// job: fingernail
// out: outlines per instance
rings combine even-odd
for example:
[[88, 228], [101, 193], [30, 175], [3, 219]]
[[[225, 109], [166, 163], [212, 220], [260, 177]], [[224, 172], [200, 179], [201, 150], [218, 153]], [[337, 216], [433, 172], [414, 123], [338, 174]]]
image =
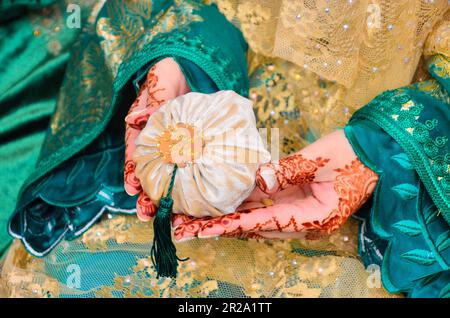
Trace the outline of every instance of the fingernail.
[[198, 238], [205, 239], [214, 238], [220, 236], [219, 234], [204, 234], [200, 232], [199, 234], [198, 232]]
[[269, 192], [273, 190], [277, 187], [278, 183], [278, 182], [275, 171], [270, 167], [266, 166], [262, 166], [259, 171], [259, 177], [261, 178], [257, 178], [257, 183], [260, 188], [265, 192]]

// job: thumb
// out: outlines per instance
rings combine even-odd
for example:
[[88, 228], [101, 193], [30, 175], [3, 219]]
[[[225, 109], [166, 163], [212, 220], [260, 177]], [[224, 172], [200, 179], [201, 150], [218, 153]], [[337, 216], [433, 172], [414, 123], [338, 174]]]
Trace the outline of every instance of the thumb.
[[259, 189], [263, 192], [267, 194], [273, 193], [276, 192], [279, 187], [278, 178], [277, 180], [276, 170], [272, 167], [272, 163], [268, 163], [260, 167], [257, 172], [256, 177], [256, 184]]

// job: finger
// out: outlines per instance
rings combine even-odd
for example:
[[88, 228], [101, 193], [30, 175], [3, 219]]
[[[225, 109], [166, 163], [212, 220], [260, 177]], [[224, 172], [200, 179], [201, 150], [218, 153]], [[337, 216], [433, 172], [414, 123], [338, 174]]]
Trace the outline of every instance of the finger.
[[327, 229], [324, 223], [338, 204], [338, 199], [336, 194], [330, 184], [313, 183], [305, 193], [301, 192], [301, 187], [292, 187], [281, 192], [277, 193], [277, 200], [276, 204], [262, 208], [250, 209], [219, 217], [206, 220], [189, 222], [183, 226], [190, 229], [177, 232], [178, 239], [191, 238], [196, 236], [200, 238], [207, 238], [219, 236], [236, 236], [241, 237], [246, 233], [272, 232], [281, 233], [292, 233], [306, 231], [314, 231], [319, 232]]
[[253, 232], [265, 231], [270, 232], [300, 232], [312, 228], [316, 228], [320, 229], [322, 223], [330, 214], [337, 203], [334, 199], [324, 203], [319, 201], [313, 196], [309, 196], [304, 199], [297, 200], [291, 196], [290, 198], [281, 198], [280, 203], [262, 208], [258, 208], [243, 212], [239, 212], [221, 217], [212, 219], [203, 224], [201, 229], [198, 232], [198, 238], [204, 238], [234, 233]]
[[[135, 141], [141, 131], [132, 127], [126, 122], [125, 129], [125, 156], [124, 179], [124, 184], [125, 190], [128, 194], [132, 196], [140, 193], [142, 189], [139, 181], [135, 175], [135, 162], [131, 159], [136, 147]], [[146, 97], [143, 95], [147, 88], [147, 83], [144, 83], [140, 88], [138, 96], [130, 108], [129, 114], [137, 111], [140, 109], [145, 109]]]
[[155, 73], [156, 69], [156, 65], [147, 73], [147, 78], [145, 82], [140, 88], [138, 95], [135, 101], [129, 111], [127, 117], [126, 115], [125, 121], [128, 125], [135, 129], [142, 130], [148, 120], [148, 117], [161, 106], [165, 102], [165, 98], [158, 95], [165, 91], [165, 88], [161, 87], [161, 83], [158, 83], [160, 77]]
[[173, 214], [172, 219], [172, 229], [174, 229], [174, 230], [179, 226], [184, 223], [186, 223], [194, 220], [196, 218], [187, 215], [181, 214]]
[[257, 173], [257, 185], [264, 193], [274, 193], [285, 189], [290, 186], [309, 184], [315, 181], [315, 177], [318, 170], [326, 165], [329, 161], [329, 159], [318, 157], [314, 159], [307, 159], [301, 153], [297, 153], [281, 159], [277, 162], [272, 162], [262, 166]]
[[156, 206], [144, 192], [140, 192], [137, 203], [137, 215], [140, 220], [144, 222], [147, 222], [151, 220], [155, 215], [157, 210]]
[[241, 210], [235, 213], [213, 218], [210, 217], [198, 219], [187, 216], [176, 216], [173, 223], [175, 240], [182, 241], [196, 237], [202, 238], [206, 238], [220, 236], [230, 233], [232, 233], [241, 228], [243, 233], [250, 226], [241, 224], [240, 224], [239, 220], [241, 220], [241, 214], [245, 214], [250, 213], [253, 209]]
[[[277, 229], [275, 216], [277, 215], [279, 206], [271, 206], [243, 211], [223, 216], [218, 218], [214, 218], [204, 223], [198, 233], [198, 238], [204, 238], [227, 235], [237, 234], [247, 232], [252, 232], [264, 230], [275, 230]], [[290, 205], [292, 209], [296, 206]]]
[[124, 184], [125, 190], [128, 194], [132, 196], [137, 194], [142, 191], [142, 188], [139, 180], [135, 174], [135, 163], [132, 159], [132, 155], [136, 147], [135, 145], [135, 141], [138, 135], [139, 135], [139, 131], [127, 126], [125, 133], [125, 147], [126, 145], [125, 154], [124, 179]]
[[135, 100], [130, 108], [128, 113], [129, 113], [141, 110], [145, 108], [146, 107], [147, 99], [147, 95], [144, 95], [148, 87], [147, 82], [145, 82], [140, 86], [139, 91]]
[[185, 222], [177, 226], [174, 231], [174, 237], [177, 242], [180, 242], [189, 240], [194, 238], [197, 237], [200, 230], [208, 220], [200, 219], [192, 219], [191, 221]]
[[147, 109], [149, 94], [148, 96], [148, 91], [149, 87], [147, 82], [142, 85], [138, 96], [129, 111], [125, 119], [126, 124], [131, 127], [138, 130], [142, 130], [146, 123], [150, 114], [147, 115], [145, 112]]
[[301, 239], [305, 239], [308, 233], [302, 232], [278, 232], [270, 231], [272, 232], [262, 231], [257, 231], [255, 232], [248, 232], [236, 233], [238, 232], [223, 235], [220, 237], [229, 238], [245, 238], [249, 239], [270, 240], [280, 240]]
[[[191, 239], [198, 236], [198, 232], [209, 222], [215, 219], [220, 220], [219, 222], [223, 222], [222, 218], [227, 217], [225, 216], [214, 218], [209, 217], [205, 218], [197, 219], [191, 216], [177, 214], [173, 216], [172, 221], [172, 227], [174, 230], [175, 239], [178, 241], [182, 241], [186, 240]], [[263, 201], [269, 197], [256, 187], [254, 191], [250, 196], [242, 205], [237, 208], [237, 212], [246, 213], [250, 210], [267, 206], [267, 202]], [[215, 235], [218, 236], [219, 234]]]
[[243, 238], [250, 239], [267, 239], [262, 235], [258, 233], [266, 233], [264, 232], [243, 232], [239, 233], [235, 232], [236, 233], [225, 234], [220, 237], [227, 238], [234, 238], [245, 239]]

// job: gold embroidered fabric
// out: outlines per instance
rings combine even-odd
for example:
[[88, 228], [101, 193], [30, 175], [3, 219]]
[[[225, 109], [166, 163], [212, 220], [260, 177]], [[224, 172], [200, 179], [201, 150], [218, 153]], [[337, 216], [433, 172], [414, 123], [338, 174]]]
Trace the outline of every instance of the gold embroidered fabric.
[[[293, 153], [324, 134], [344, 126], [355, 110], [384, 90], [409, 84], [416, 70], [427, 35], [441, 18], [448, 5], [446, 0], [401, 0], [395, 1], [383, 0], [337, 1], [315, 0], [296, 1], [242, 0], [217, 0], [220, 10], [242, 30], [251, 48], [248, 58], [251, 83], [250, 97], [255, 103], [254, 108], [259, 127], [278, 128], [269, 134], [280, 134], [280, 155]], [[38, 259], [29, 255], [19, 241], [15, 241], [4, 259], [0, 279], [0, 295], [14, 297], [239, 297], [392, 297], [382, 288], [379, 270], [375, 267], [365, 269], [357, 256], [357, 221], [349, 220], [338, 232], [319, 240], [265, 241], [232, 239], [228, 238], [195, 240], [176, 244], [180, 257], [191, 257], [188, 261], [180, 263], [178, 280], [162, 279], [156, 280], [149, 256], [153, 237], [151, 224], [141, 222], [134, 216], [107, 216], [77, 240], [63, 242], [48, 256]], [[80, 272], [81, 288], [76, 283], [71, 266], [106, 256], [110, 264], [101, 267], [93, 263]], [[438, 26], [426, 46], [437, 52], [448, 46], [448, 34], [443, 47], [439, 40], [439, 34], [448, 32], [448, 28]], [[94, 283], [102, 275], [112, 275], [111, 283], [100, 285]], [[377, 8], [381, 8], [381, 20], [376, 19]], [[120, 262], [122, 266], [117, 269], [111, 266]]]

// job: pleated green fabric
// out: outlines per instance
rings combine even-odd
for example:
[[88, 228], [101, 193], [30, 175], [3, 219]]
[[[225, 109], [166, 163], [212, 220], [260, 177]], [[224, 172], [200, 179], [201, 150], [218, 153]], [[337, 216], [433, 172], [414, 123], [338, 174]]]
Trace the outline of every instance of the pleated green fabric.
[[[66, 1], [45, 0], [41, 1], [2, 1], [0, 5], [0, 168], [0, 251], [4, 250], [10, 242], [10, 237], [7, 232], [7, 222], [15, 207], [19, 190], [25, 180], [33, 171], [43, 143], [50, 118], [54, 111], [69, 57], [69, 52], [81, 29], [67, 27], [66, 20], [70, 13], [66, 13], [67, 5]], [[80, 8], [80, 25], [85, 23], [93, 1], [86, 1]]]

